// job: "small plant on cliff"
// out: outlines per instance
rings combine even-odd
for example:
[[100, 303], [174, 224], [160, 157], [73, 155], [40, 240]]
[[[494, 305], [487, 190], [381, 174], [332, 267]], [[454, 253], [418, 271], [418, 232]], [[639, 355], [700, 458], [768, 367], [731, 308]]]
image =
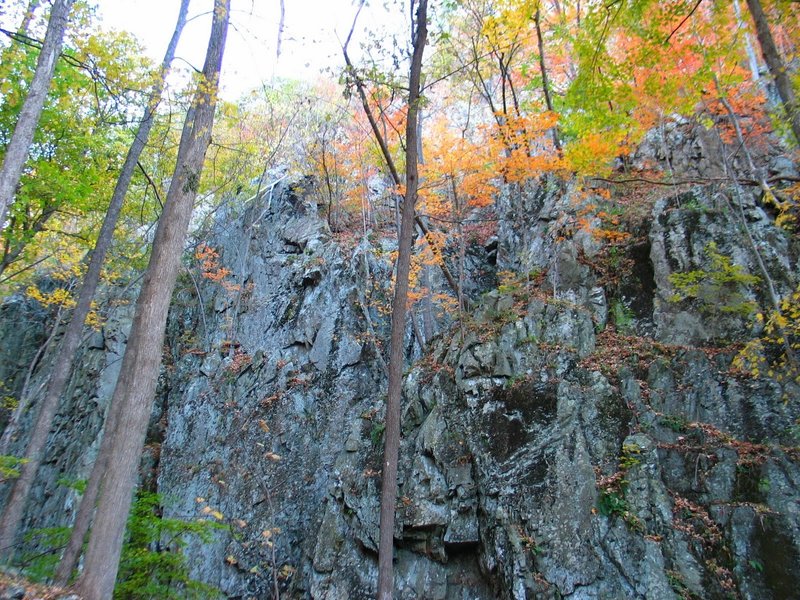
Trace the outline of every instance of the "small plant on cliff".
[[372, 427], [370, 433], [370, 438], [373, 446], [377, 448], [380, 444], [382, 442], [385, 430], [385, 424], [381, 422], [375, 422]]
[[597, 483], [600, 493], [597, 504], [597, 510], [606, 517], [618, 516], [622, 518], [633, 531], [644, 531], [644, 526], [637, 516], [632, 513], [625, 495], [628, 483], [625, 477], [629, 470], [640, 464], [641, 449], [636, 444], [624, 444], [622, 450], [619, 461], [619, 470], [607, 477], [600, 478]]
[[659, 419], [659, 424], [670, 429], [674, 432], [679, 433], [685, 432], [689, 423], [686, 418], [681, 415], [664, 414]]
[[800, 184], [794, 184], [785, 190], [780, 199], [773, 194], [768, 197], [763, 198], [764, 203], [778, 211], [775, 220], [776, 225], [790, 232], [796, 232], [800, 231]]
[[628, 307], [620, 300], [615, 300], [612, 304], [611, 311], [616, 329], [619, 332], [627, 335], [633, 333], [633, 328], [635, 320], [635, 316], [632, 310]]
[[0, 483], [19, 477], [20, 473], [18, 468], [27, 461], [24, 459], [10, 455], [0, 455]]
[[678, 571], [670, 570], [666, 572], [668, 582], [673, 590], [677, 595], [677, 596], [683, 600], [698, 600], [698, 596], [692, 593], [686, 584], [682, 575]]
[[676, 292], [671, 298], [671, 302], [679, 302], [691, 298], [700, 301], [700, 311], [707, 313], [721, 312], [745, 317], [751, 317], [758, 308], [756, 303], [745, 296], [745, 291], [760, 281], [759, 277], [749, 274], [739, 265], [734, 264], [730, 257], [720, 253], [715, 242], [709, 242], [705, 248], [706, 255], [711, 261], [710, 271], [696, 270], [670, 275], [669, 280]]
[[615, 515], [623, 517], [628, 514], [629, 506], [624, 497], [624, 491], [609, 488], [601, 490], [601, 494], [598, 500], [598, 509], [602, 515], [609, 517]]

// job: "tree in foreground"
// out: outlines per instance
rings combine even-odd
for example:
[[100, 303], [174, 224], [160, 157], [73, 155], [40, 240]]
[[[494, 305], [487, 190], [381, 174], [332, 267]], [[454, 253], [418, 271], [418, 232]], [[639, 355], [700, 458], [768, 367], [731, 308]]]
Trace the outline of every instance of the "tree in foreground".
[[[14, 191], [0, 238], [0, 293], [7, 294], [22, 284], [37, 285], [43, 268], [69, 264], [76, 265], [71, 279], [78, 279], [85, 270], [83, 256], [91, 252], [126, 154], [135, 133], [130, 118], [143, 113], [157, 70], [144, 55], [140, 44], [127, 32], [105, 31], [85, 1], [73, 5], [63, 46], [21, 175]], [[33, 77], [41, 44], [36, 38], [45, 34], [36, 26], [23, 32], [5, 32], [11, 41], [0, 50], [0, 160], [17, 123], [29, 82]]]
[[230, 0], [215, 0], [211, 34], [201, 79], [185, 124], [175, 169], [153, 244], [152, 253], [136, 305], [135, 314], [120, 373], [112, 399], [112, 412], [117, 405], [118, 417], [107, 425], [105, 436], [109, 436], [109, 452], [101, 482], [99, 500], [85, 555], [84, 570], [76, 585], [77, 591], [87, 600], [106, 600], [112, 596], [127, 520], [137, 479], [137, 472], [155, 392], [170, 298], [174, 287], [206, 151], [210, 141], [218, 90], [219, 78], [229, 19]]
[[[22, 465], [0, 520], [0, 549], [9, 549], [7, 556], [11, 557], [15, 536], [21, 522], [25, 504], [42, 458], [46, 440], [58, 407], [58, 403], [66, 385], [81, 338], [84, 322], [91, 309], [91, 303], [98, 285], [105, 256], [111, 245], [116, 224], [135, 169], [152, 127], [156, 109], [161, 97], [167, 72], [172, 61], [187, 16], [189, 0], [182, 0], [177, 24], [162, 64], [161, 75], [153, 90], [147, 107], [121, 171], [86, 273], [70, 322], [60, 343], [55, 362], [24, 457], [27, 462]], [[85, 526], [77, 546], [79, 550], [86, 532]]]
[[11, 139], [6, 149], [0, 174], [0, 230], [3, 229], [8, 208], [13, 200], [43, 107], [61, 50], [70, 10], [75, 0], [55, 0], [52, 7], [43, 44], [38, 58], [37, 65]]

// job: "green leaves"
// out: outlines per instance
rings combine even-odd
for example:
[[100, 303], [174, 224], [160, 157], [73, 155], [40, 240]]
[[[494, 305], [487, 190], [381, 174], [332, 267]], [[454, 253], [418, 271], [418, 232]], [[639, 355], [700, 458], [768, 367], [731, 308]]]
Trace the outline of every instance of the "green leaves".
[[669, 276], [669, 281], [675, 289], [675, 294], [671, 299], [674, 303], [689, 298], [699, 300], [702, 310], [712, 313], [717, 311], [747, 317], [752, 316], [758, 308], [758, 304], [746, 298], [752, 287], [760, 282], [760, 278], [746, 272], [743, 267], [732, 262], [730, 258], [720, 253], [715, 243], [711, 242], [706, 245], [705, 252], [710, 261], [710, 270], [696, 270], [680, 273], [674, 273]]
[[140, 491], [133, 506], [127, 527], [128, 539], [124, 546], [114, 594], [116, 600], [144, 600], [157, 597], [164, 600], [207, 599], [223, 597], [218, 589], [192, 579], [189, 575], [189, 566], [181, 550], [191, 539], [203, 543], [211, 542], [215, 532], [227, 527], [212, 520], [167, 518], [163, 517], [162, 499], [157, 493]]
[[709, 3], [692, 12], [695, 0], [622, 0], [614, 3], [597, 3], [589, 7], [580, 24], [568, 33], [575, 75], [555, 107], [563, 114], [560, 123], [567, 141], [575, 144], [596, 134], [615, 141], [620, 155], [626, 154], [648, 130], [655, 126], [666, 116], [674, 114], [688, 115], [694, 113], [714, 87], [715, 76], [725, 89], [743, 82], [742, 49], [736, 36], [737, 28], [731, 8], [725, 3]]
[[14, 456], [8, 455], [0, 455], [0, 483], [19, 477], [20, 474], [19, 469], [27, 460]]
[[[10, 224], [2, 233], [4, 252], [0, 257], [0, 273], [14, 263], [29, 264], [53, 254], [51, 231], [71, 236], [77, 254], [84, 254], [93, 244], [97, 221], [105, 210], [125, 151], [131, 140], [129, 115], [141, 113], [142, 89], [150, 80], [150, 62], [142, 58], [139, 44], [128, 34], [99, 32], [92, 23], [90, 10], [81, 9], [76, 16], [80, 26], [71, 36], [57, 67], [14, 201], [9, 212]], [[15, 42], [3, 50], [0, 65], [0, 158], [13, 130], [38, 53], [35, 47]]]

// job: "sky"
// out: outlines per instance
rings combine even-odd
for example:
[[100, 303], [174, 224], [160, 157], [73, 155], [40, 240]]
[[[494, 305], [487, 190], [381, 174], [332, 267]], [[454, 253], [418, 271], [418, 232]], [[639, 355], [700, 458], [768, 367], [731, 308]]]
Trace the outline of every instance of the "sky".
[[[228, 35], [221, 80], [223, 97], [233, 99], [275, 77], [309, 80], [319, 77], [323, 69], [333, 69], [337, 74], [343, 66], [341, 44], [349, 32], [357, 7], [352, 0], [284, 0], [285, 15], [280, 57], [277, 57], [276, 47], [280, 18], [279, 0], [232, 0], [231, 25]], [[154, 60], [160, 62], [173, 30], [179, 7], [179, 0], [97, 0], [104, 27], [132, 32], [143, 43]], [[198, 69], [202, 67], [210, 27], [212, 0], [192, 0], [187, 24], [176, 56]], [[402, 22], [402, 16], [393, 19], [380, 6], [366, 8], [359, 17], [357, 32], [377, 26], [379, 22]], [[357, 34], [351, 44], [351, 55], [356, 54], [359, 38]]]

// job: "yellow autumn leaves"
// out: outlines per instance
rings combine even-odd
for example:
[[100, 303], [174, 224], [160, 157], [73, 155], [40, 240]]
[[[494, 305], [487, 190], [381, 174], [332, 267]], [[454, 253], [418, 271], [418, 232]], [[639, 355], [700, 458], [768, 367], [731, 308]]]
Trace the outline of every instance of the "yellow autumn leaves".
[[797, 361], [797, 355], [800, 351], [800, 284], [794, 291], [781, 300], [779, 310], [774, 310], [766, 314], [760, 313], [755, 314], [757, 326], [763, 325], [763, 331], [759, 337], [747, 343], [736, 357], [733, 364], [735, 368], [744, 370], [754, 377], [765, 376], [774, 378], [779, 381], [793, 381], [800, 384], [800, 366]]
[[[50, 271], [48, 280], [37, 281], [28, 285], [25, 290], [25, 295], [36, 301], [44, 308], [59, 311], [69, 310], [75, 307], [77, 302], [73, 294], [74, 283], [81, 280], [87, 264], [81, 259], [81, 254], [76, 252], [71, 247], [62, 245], [57, 250], [52, 258], [56, 266]], [[85, 321], [86, 325], [98, 330], [103, 326], [103, 319], [99, 313], [97, 303], [93, 301]]]

